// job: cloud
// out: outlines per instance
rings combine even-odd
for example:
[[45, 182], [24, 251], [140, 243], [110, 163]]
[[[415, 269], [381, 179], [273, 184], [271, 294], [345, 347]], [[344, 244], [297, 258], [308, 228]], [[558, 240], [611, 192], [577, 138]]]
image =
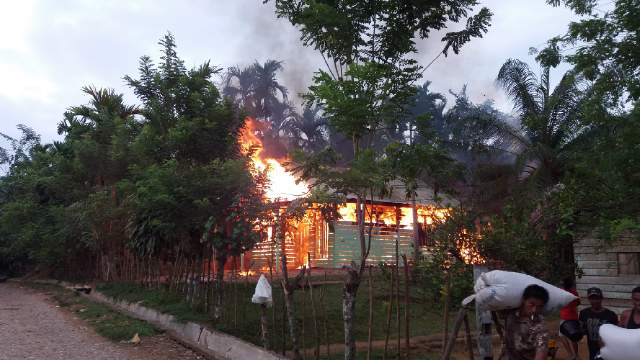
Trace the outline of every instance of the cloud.
[[[168, 1], [164, 0], [112, 1], [74, 0], [46, 1], [42, 0], [0, 1], [0, 33], [4, 36], [0, 44], [0, 132], [14, 129], [16, 124], [25, 123], [41, 133], [44, 141], [56, 140], [56, 126], [66, 108], [88, 101], [80, 89], [84, 85], [111, 87], [125, 94], [128, 102], [138, 102], [122, 80], [124, 74], [137, 75], [138, 57], [148, 54], [157, 60], [159, 54], [158, 41], [167, 30], [176, 36], [179, 54], [190, 68], [210, 59], [213, 64], [224, 67], [274, 59], [285, 61], [285, 71], [279, 78], [289, 89], [292, 97], [306, 90], [315, 70], [325, 67], [322, 58], [314, 50], [301, 45], [299, 32], [285, 19], [276, 19], [272, 2], [265, 4], [260, 0], [213, 1], [205, 0]], [[493, 25], [485, 38], [472, 40], [457, 56], [442, 57], [425, 72], [425, 79], [432, 81], [432, 90], [447, 93], [449, 89], [459, 90], [464, 84], [468, 84], [471, 98], [476, 102], [493, 97], [499, 107], [508, 112], [510, 104], [493, 82], [500, 65], [510, 56], [534, 63], [526, 51], [531, 46], [542, 46], [547, 39], [564, 31], [571, 16], [570, 11], [545, 5], [543, 1], [515, 0], [489, 0], [484, 3], [495, 13]], [[434, 33], [430, 39], [420, 43], [418, 58], [422, 64], [428, 63], [442, 47], [438, 39], [443, 35]]]

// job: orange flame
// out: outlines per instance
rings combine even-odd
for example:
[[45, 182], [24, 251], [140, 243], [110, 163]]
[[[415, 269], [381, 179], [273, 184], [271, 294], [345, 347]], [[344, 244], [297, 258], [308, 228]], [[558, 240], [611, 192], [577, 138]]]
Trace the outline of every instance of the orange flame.
[[259, 121], [251, 118], [247, 118], [239, 139], [242, 151], [245, 155], [251, 153], [251, 158], [256, 170], [263, 172], [266, 171], [269, 182], [266, 193], [267, 197], [271, 200], [293, 200], [303, 196], [310, 191], [306, 183], [296, 181], [296, 179], [281, 163], [287, 160], [263, 156], [264, 145], [262, 141], [256, 134], [259, 128]]
[[[396, 224], [396, 217], [395, 206], [375, 205], [372, 212], [368, 204], [367, 209], [366, 222], [391, 226]], [[445, 208], [437, 208], [429, 206], [417, 206], [417, 213], [418, 217], [417, 222], [420, 224], [432, 225], [436, 220], [440, 222], [445, 220], [449, 214], [449, 209]], [[356, 204], [352, 202], [348, 202], [339, 206], [338, 211], [342, 221], [352, 222], [356, 222]], [[413, 229], [413, 212], [411, 206], [401, 206], [399, 223], [402, 228], [409, 229]]]
[[476, 245], [479, 240], [480, 240], [481, 236], [479, 232], [473, 233], [470, 234], [466, 229], [463, 229], [459, 236], [459, 240], [457, 246], [459, 253], [463, 261], [467, 264], [482, 264], [486, 263], [486, 260], [479, 251]]
[[[486, 260], [480, 253], [477, 247], [477, 243], [480, 239], [480, 232], [470, 233], [463, 229], [457, 236], [456, 246], [463, 261], [467, 264], [483, 264]], [[396, 222], [396, 206], [381, 205], [375, 204], [372, 211], [370, 205], [367, 205], [366, 218], [366, 223], [387, 226], [395, 226]], [[417, 206], [418, 224], [427, 226], [442, 223], [451, 215], [450, 209], [446, 208], [438, 208], [431, 206]], [[356, 222], [356, 203], [349, 202], [338, 206], [338, 212], [341, 217], [339, 221], [352, 222]], [[400, 218], [399, 220], [400, 228], [410, 230], [414, 228], [412, 206], [399, 206]]]

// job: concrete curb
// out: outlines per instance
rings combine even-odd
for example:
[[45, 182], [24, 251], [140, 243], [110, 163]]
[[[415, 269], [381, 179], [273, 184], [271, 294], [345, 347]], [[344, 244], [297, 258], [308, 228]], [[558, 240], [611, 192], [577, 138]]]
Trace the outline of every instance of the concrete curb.
[[[165, 331], [172, 337], [179, 341], [184, 343], [193, 348], [217, 359], [236, 360], [254, 359], [259, 360], [282, 360], [286, 358], [235, 337], [206, 327], [200, 324], [189, 322], [184, 323], [177, 321], [173, 315], [165, 314], [136, 303], [129, 303], [125, 301], [118, 301], [103, 294], [93, 289], [89, 295], [82, 295], [107, 305], [132, 317], [146, 321]], [[70, 287], [71, 284], [61, 281], [41, 281], [34, 281]]]

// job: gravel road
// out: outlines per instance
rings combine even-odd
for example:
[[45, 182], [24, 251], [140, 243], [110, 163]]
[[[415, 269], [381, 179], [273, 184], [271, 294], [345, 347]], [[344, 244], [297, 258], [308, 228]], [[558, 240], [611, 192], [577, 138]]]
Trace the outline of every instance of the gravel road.
[[160, 359], [164, 360], [179, 359], [204, 359], [200, 355], [186, 348], [164, 335], [143, 338], [142, 343], [138, 345], [120, 344], [111, 342], [97, 334], [82, 321], [63, 309], [57, 307], [43, 294], [36, 292], [17, 283], [0, 283], [0, 360], [29, 359], [56, 360], [97, 359], [126, 359], [141, 360]]

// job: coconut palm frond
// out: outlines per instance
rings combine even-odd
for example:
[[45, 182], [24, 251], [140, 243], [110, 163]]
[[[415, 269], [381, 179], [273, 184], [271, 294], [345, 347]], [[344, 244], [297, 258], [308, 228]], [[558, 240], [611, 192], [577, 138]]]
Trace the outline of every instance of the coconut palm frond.
[[510, 59], [501, 67], [496, 82], [506, 91], [507, 95], [515, 102], [514, 108], [523, 117], [540, 114], [541, 110], [541, 98], [540, 98], [538, 81], [536, 76], [526, 63], [515, 59]]

